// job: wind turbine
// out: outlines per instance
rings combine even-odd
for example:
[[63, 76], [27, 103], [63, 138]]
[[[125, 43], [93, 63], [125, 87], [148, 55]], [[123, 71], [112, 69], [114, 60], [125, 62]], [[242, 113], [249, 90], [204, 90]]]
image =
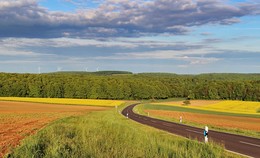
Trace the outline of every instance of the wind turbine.
[[41, 67], [39, 65], [38, 70], [38, 74], [41, 74]]
[[96, 71], [99, 71], [99, 67], [97, 67]]

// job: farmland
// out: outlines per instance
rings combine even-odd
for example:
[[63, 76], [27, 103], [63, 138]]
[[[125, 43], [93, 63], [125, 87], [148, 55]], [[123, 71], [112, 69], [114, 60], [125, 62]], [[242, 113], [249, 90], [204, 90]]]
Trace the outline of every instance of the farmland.
[[93, 111], [105, 110], [109, 108], [107, 107], [81, 106], [55, 105], [51, 104], [40, 104], [21, 102], [14, 102], [0, 101], [0, 107], [1, 111], [0, 112], [0, 157], [2, 157], [4, 153], [8, 152], [12, 148], [19, 144], [20, 141], [26, 137], [37, 132], [40, 128], [41, 129], [51, 122], [55, 121], [55, 120], [71, 116], [78, 115], [82, 115], [83, 113], [87, 113]]
[[229, 158], [252, 157], [260, 158], [260, 0], [0, 0], [0, 158]]
[[200, 108], [202, 109], [215, 111], [228, 112], [236, 113], [249, 114], [260, 114], [257, 110], [260, 108], [260, 102], [241, 101], [240, 101], [224, 101], [214, 104], [206, 105], [208, 106], [197, 107], [195, 108]]
[[[145, 105], [136, 107], [145, 115], [149, 112], [150, 116], [178, 122], [179, 116], [183, 116], [183, 123], [202, 128], [206, 123], [210, 129], [256, 137], [260, 137], [259, 127], [260, 111], [259, 102], [250, 102], [259, 100], [259, 74], [245, 75], [201, 75], [151, 74], [150, 73], [117, 75], [108, 73], [104, 74], [80, 73], [64, 73], [31, 74], [20, 74], [0, 73], [0, 127], [1, 153], [10, 153], [10, 157], [133, 157], [195, 157], [235, 157], [226, 153], [224, 148], [212, 142], [205, 144], [179, 137], [138, 124], [125, 118], [115, 110], [115, 106], [121, 110], [127, 102], [121, 100], [143, 101]], [[181, 98], [190, 100], [191, 104], [184, 106]], [[226, 101], [231, 98], [235, 101]], [[218, 101], [223, 98], [225, 101]]]
[[118, 106], [124, 103], [123, 101], [109, 100], [103, 100], [85, 99], [75, 99], [57, 98], [32, 98], [14, 97], [0, 97], [0, 101], [14, 101], [25, 102], [42, 103], [54, 104], [73, 105], [80, 105], [97, 106]]
[[217, 101], [195, 100], [191, 100], [189, 105], [183, 105], [183, 101], [176, 101], [150, 104], [140, 105], [137, 109], [145, 115], [149, 112], [150, 116], [165, 119], [171, 121], [178, 122], [181, 115], [183, 118], [183, 122], [193, 126], [202, 127], [206, 125], [210, 126], [211, 129], [239, 134], [256, 137], [260, 138], [260, 130], [259, 126], [260, 122], [260, 114], [256, 110], [259, 106], [259, 102], [253, 102], [231, 101]]
[[180, 116], [182, 116], [184, 123], [187, 122], [192, 122], [200, 124], [209, 125], [217, 127], [228, 128], [238, 129], [251, 130], [255, 131], [260, 132], [260, 125], [259, 127], [260, 119], [258, 118], [241, 117], [229, 116], [223, 116], [208, 114], [200, 114], [185, 112], [163, 111], [165, 110], [145, 110], [145, 112], [149, 112], [151, 116], [159, 116], [171, 118], [178, 120], [179, 120]]
[[[40, 131], [36, 134], [25, 139], [20, 146], [13, 151], [9, 156], [10, 157], [72, 157], [113, 157], [117, 158], [126, 157], [142, 157], [146, 158], [155, 157], [229, 157], [240, 157], [226, 152], [223, 147], [220, 146], [213, 143], [206, 144], [198, 142], [194, 140], [190, 140], [178, 137], [156, 129], [141, 125], [126, 118], [111, 109], [112, 110], [95, 112], [67, 118], [57, 121]], [[122, 110], [123, 106], [118, 108]]]
[[242, 101], [216, 101], [198, 100], [191, 100], [190, 102], [191, 104], [187, 106], [183, 106], [183, 102], [182, 101], [174, 102], [156, 103], [157, 104], [167, 105], [172, 106], [179, 106], [187, 108], [191, 108], [196, 109], [213, 111], [222, 112], [226, 112], [244, 114], [260, 114], [258, 111], [259, 108], [260, 110], [260, 102]]

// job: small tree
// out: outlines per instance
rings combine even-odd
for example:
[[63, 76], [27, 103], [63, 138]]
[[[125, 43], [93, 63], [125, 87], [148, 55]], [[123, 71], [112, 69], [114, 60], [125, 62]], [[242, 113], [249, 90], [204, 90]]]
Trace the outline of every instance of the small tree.
[[183, 100], [183, 105], [190, 105], [190, 103], [191, 105], [190, 100], [185, 100], [184, 102]]

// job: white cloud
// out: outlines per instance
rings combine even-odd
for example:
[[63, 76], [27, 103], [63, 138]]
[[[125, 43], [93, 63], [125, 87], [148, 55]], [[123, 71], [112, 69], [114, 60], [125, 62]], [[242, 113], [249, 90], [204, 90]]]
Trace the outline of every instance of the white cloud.
[[200, 49], [202, 50], [190, 51], [192, 50], [182, 51], [172, 51], [174, 50], [168, 51], [158, 51], [142, 52], [122, 53], [115, 53], [114, 55], [110, 56], [105, 56], [93, 57], [93, 59], [100, 60], [141, 60], [145, 59], [166, 60], [177, 60], [186, 62], [191, 65], [203, 65], [208, 64], [219, 61], [220, 60], [219, 58], [209, 57], [198, 57], [193, 55], [200, 55], [213, 53], [215, 51], [205, 50]]
[[34, 47], [47, 47], [45, 46], [51, 47], [62, 48], [71, 47], [86, 46], [105, 47], [115, 47], [134, 48], [138, 46], [138, 44], [137, 43], [133, 43], [117, 40], [104, 40], [106, 41], [100, 40], [83, 39], [71, 38], [58, 38], [48, 39], [32, 38], [34, 39], [28, 38], [6, 38], [0, 41], [1, 47], [11, 48], [15, 48]]
[[187, 59], [188, 57], [188, 55], [199, 55], [208, 54], [214, 52], [211, 50], [207, 50], [200, 49], [196, 50], [165, 50], [154, 51], [146, 52], [142, 52], [124, 53], [116, 53], [116, 56], [123, 56], [128, 57], [134, 59], [178, 59], [176, 58], [183, 59]]
[[[258, 15], [260, 4], [254, 3], [249, 3], [229, 4], [224, 1], [214, 0], [207, 1], [205, 0], [156, 0], [152, 1], [140, 0], [112, 0], [100, 1], [99, 8], [86, 9], [82, 9], [75, 12], [54, 12], [40, 6], [36, 0], [2, 0], [0, 3], [0, 37], [19, 37], [42, 38], [70, 37], [77, 38], [117, 37], [131, 37], [151, 35], [166, 34], [176, 35], [188, 33], [191, 26], [199, 26], [213, 23], [218, 24], [229, 25], [240, 22], [239, 18], [249, 15]], [[69, 1], [80, 4], [87, 2], [83, 0]]]
[[9, 60], [1, 61], [0, 59], [0, 64], [27, 64], [38, 63], [41, 61], [31, 60]]
[[36, 52], [26, 51], [20, 51], [22, 50], [18, 51], [20, 50], [9, 49], [1, 48], [0, 46], [0, 56], [32, 56], [30, 57], [34, 56], [33, 57], [42, 55], [43, 54], [34, 53]]
[[132, 39], [121, 38], [91, 39], [69, 38], [62, 38], [43, 39], [37, 38], [7, 38], [0, 40], [0, 43], [1, 47], [10, 48], [14, 48], [19, 49], [29, 47], [27, 48], [34, 47], [53, 47], [58, 48], [81, 47], [87, 47], [89, 46], [101, 48], [113, 48], [136, 49], [141, 47], [145, 48], [156, 49], [160, 49], [165, 48], [167, 49], [182, 50], [199, 49], [203, 47], [206, 47], [202, 44], [191, 44], [183, 42], [162, 41], [158, 40], [154, 40], [148, 39], [150, 40]]

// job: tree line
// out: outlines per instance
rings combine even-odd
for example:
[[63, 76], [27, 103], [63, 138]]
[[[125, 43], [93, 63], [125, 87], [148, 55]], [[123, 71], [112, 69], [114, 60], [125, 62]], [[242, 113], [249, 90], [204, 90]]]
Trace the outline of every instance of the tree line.
[[105, 73], [105, 75], [100, 74], [78, 73], [60, 73], [38, 74], [26, 74], [4, 73], [0, 73], [0, 96], [5, 97], [32, 97], [55, 98], [70, 98], [93, 99], [126, 99], [130, 100], [149, 99], [162, 99], [178, 97], [193, 99], [214, 99], [235, 100], [256, 101], [260, 101], [260, 74], [214, 74], [192, 75], [182, 75], [159, 73], [144, 73], [140, 74], [122, 73], [117, 74], [113, 73]]

